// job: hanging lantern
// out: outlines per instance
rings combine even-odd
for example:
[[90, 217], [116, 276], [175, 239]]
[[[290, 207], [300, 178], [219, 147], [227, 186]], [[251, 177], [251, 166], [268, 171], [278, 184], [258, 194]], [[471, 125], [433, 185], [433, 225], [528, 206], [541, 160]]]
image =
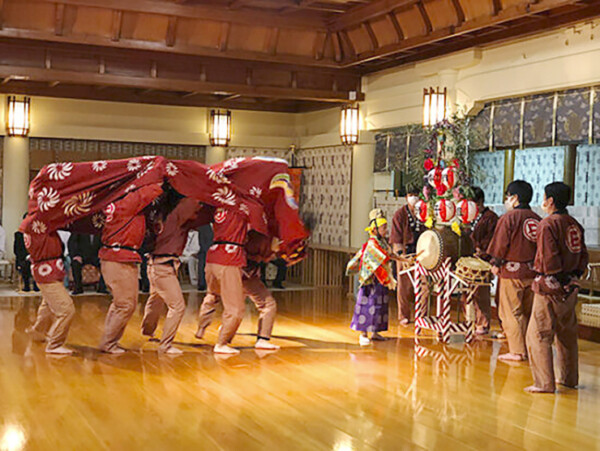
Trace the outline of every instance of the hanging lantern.
[[474, 221], [478, 214], [478, 207], [476, 203], [469, 200], [465, 199], [458, 202], [457, 209], [457, 213], [459, 220], [465, 224], [469, 224]]
[[456, 183], [455, 172], [454, 168], [447, 168], [443, 170], [442, 175], [442, 184], [448, 189], [452, 189], [455, 185]]
[[356, 105], [344, 105], [341, 110], [340, 131], [340, 137], [343, 145], [353, 145], [359, 142], [359, 107], [357, 103]]
[[426, 221], [428, 217], [428, 204], [422, 200], [419, 200], [415, 205], [415, 214], [418, 220], [422, 222]]
[[25, 97], [22, 99], [18, 99], [14, 96], [8, 96], [7, 113], [7, 120], [6, 127], [8, 136], [15, 137], [24, 137], [28, 136], [30, 129], [30, 97]]
[[447, 100], [447, 88], [443, 88], [441, 91], [439, 87], [434, 90], [434, 88], [424, 89], [423, 106], [423, 127], [429, 127], [434, 126], [438, 123], [446, 119], [447, 110], [446, 106]]
[[451, 221], [455, 216], [456, 212], [456, 208], [455, 204], [451, 201], [447, 199], [441, 199], [436, 203], [435, 207], [435, 211], [436, 219], [444, 223]]
[[227, 147], [231, 139], [231, 112], [227, 111], [211, 110], [210, 114], [209, 135], [210, 145], [214, 147]]

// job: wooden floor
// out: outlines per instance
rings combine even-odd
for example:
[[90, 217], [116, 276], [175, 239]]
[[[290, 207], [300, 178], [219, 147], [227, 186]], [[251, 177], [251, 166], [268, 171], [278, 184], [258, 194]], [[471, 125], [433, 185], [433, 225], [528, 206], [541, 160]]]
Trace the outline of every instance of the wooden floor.
[[156, 355], [156, 344], [145, 341], [139, 333], [140, 311], [131, 322], [122, 343], [136, 351], [116, 358], [95, 351], [109, 299], [90, 295], [76, 298], [77, 314], [68, 342], [79, 350], [78, 357], [46, 357], [42, 346], [31, 342], [23, 331], [35, 316], [36, 298], [0, 298], [0, 449], [65, 450], [163, 450], [214, 449], [237, 450], [467, 449], [600, 450], [600, 344], [580, 342], [581, 391], [568, 390], [556, 395], [528, 395], [522, 391], [531, 381], [527, 365], [497, 362], [496, 358], [504, 344], [485, 339], [471, 346], [455, 345], [444, 347], [422, 339], [424, 356], [416, 358], [411, 328], [398, 331], [395, 323], [387, 334], [392, 339], [369, 348], [359, 348], [356, 333], [349, 329], [352, 301], [336, 291], [278, 292], [280, 314], [275, 329], [275, 342], [283, 347], [277, 353], [257, 353], [252, 347], [257, 316], [251, 307], [233, 344], [244, 348], [240, 356], [219, 359], [211, 353], [218, 325], [212, 327], [205, 343], [193, 339], [199, 296], [194, 293], [188, 294], [188, 310], [176, 341], [187, 352], [177, 359]]

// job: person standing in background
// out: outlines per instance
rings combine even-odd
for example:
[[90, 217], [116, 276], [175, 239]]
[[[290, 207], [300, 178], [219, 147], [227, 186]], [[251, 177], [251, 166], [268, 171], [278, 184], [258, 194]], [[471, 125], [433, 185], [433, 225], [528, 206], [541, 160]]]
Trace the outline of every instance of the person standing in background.
[[[390, 238], [390, 242], [394, 254], [414, 254], [416, 251], [416, 243], [421, 233], [425, 230], [425, 226], [415, 217], [415, 206], [419, 200], [420, 189], [412, 187], [407, 190], [406, 197], [407, 204], [397, 210], [393, 217]], [[397, 276], [397, 287], [398, 317], [401, 326], [405, 326], [410, 323], [411, 313], [411, 306], [414, 302], [414, 288], [407, 274]]]
[[198, 268], [198, 255], [200, 251], [199, 238], [199, 234], [197, 230], [189, 230], [185, 247], [182, 254], [179, 258], [182, 263], [186, 263], [187, 265], [190, 282], [193, 287], [198, 287], [198, 282], [199, 271]]
[[207, 254], [214, 241], [214, 233], [211, 224], [207, 224], [200, 227], [198, 230], [199, 245], [200, 249], [198, 253], [198, 291], [205, 291], [207, 288], [205, 273]]
[[69, 276], [69, 272], [71, 268], [71, 260], [69, 255], [69, 251], [68, 242], [72, 232], [62, 230], [58, 230], [57, 232], [62, 242], [64, 251], [63, 256], [63, 260], [65, 268], [65, 272], [64, 285], [67, 290], [69, 289], [69, 282], [70, 284]]
[[[20, 272], [23, 282], [23, 292], [30, 292], [32, 279], [30, 256], [24, 240], [24, 235], [21, 231], [17, 231], [14, 235], [13, 251], [15, 255], [16, 265], [17, 270]], [[33, 281], [33, 290], [36, 292], [40, 291], [34, 279]], [[24, 214], [23, 219], [28, 215]]]

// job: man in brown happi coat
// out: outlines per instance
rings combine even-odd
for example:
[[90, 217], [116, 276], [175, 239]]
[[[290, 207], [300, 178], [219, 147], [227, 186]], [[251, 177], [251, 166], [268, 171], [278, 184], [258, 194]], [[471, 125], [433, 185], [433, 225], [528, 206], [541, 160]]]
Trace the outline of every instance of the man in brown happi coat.
[[[419, 199], [420, 190], [415, 188], [410, 188], [407, 192], [406, 198], [407, 204], [397, 210], [393, 217], [390, 237], [390, 241], [394, 253], [399, 254], [411, 254], [416, 252], [416, 244], [419, 237], [424, 229], [424, 225], [419, 222], [415, 215], [415, 206]], [[411, 303], [414, 303], [414, 290], [408, 274], [397, 276], [397, 289], [398, 317], [401, 325], [405, 326], [409, 324], [411, 316]]]
[[[534, 268], [539, 273], [533, 284], [534, 297], [532, 313], [527, 332], [527, 344], [534, 384], [525, 390], [531, 393], [554, 393], [556, 383], [575, 389], [578, 383], [578, 356], [576, 307], [578, 292], [577, 280], [585, 272], [588, 262], [588, 254], [584, 239], [583, 227], [569, 215], [566, 208], [571, 196], [571, 188], [560, 181], [546, 186], [542, 207], [549, 216], [541, 221], [538, 234], [538, 244]], [[558, 376], [555, 381], [552, 347], [555, 342], [558, 371]]]
[[536, 274], [532, 267], [536, 252], [536, 243], [540, 217], [532, 211], [529, 205], [533, 195], [532, 185], [524, 181], [518, 180], [510, 183], [507, 187], [505, 205], [507, 212], [500, 217], [493, 237], [487, 251], [492, 260], [494, 274], [500, 277], [498, 299], [499, 316], [508, 341], [509, 352], [498, 357], [502, 360], [521, 361], [527, 360], [527, 351], [525, 337], [533, 300], [532, 284]]
[[[475, 256], [487, 261], [491, 258], [487, 253], [487, 249], [493, 237], [498, 221], [498, 216], [491, 210], [484, 206], [485, 199], [485, 195], [482, 189], [474, 186], [473, 191], [474, 192], [473, 201], [478, 204], [479, 213], [472, 225], [470, 236], [475, 252]], [[491, 295], [489, 286], [480, 286], [475, 295], [473, 301], [475, 309], [476, 334], [481, 335], [487, 334], [490, 328], [491, 308]]]

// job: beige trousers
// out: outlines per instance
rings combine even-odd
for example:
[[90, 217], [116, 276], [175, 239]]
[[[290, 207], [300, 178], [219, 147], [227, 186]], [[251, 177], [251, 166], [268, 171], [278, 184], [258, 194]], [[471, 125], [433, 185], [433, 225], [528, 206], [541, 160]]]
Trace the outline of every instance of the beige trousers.
[[207, 263], [205, 270], [205, 274], [207, 286], [207, 293], [200, 309], [198, 329], [202, 330], [206, 329], [212, 320], [218, 299], [222, 299], [223, 305], [222, 326], [216, 343], [220, 345], [225, 345], [231, 342], [241, 323], [245, 310], [245, 302], [244, 291], [242, 281], [242, 269], [238, 267], [221, 265], [212, 263]]
[[[255, 276], [242, 281], [245, 296], [249, 297], [255, 305], [259, 312], [258, 331], [258, 338], [269, 340], [271, 336], [277, 310], [277, 306], [276, 301], [272, 294], [262, 282], [259, 276]], [[216, 310], [216, 306], [219, 301], [219, 297], [208, 293], [204, 299], [201, 309], [199, 324], [198, 329], [203, 335], [204, 331], [211, 323]]]
[[185, 312], [185, 301], [177, 275], [177, 272], [180, 264], [178, 260], [166, 259], [149, 260], [148, 267], [148, 275], [150, 283], [150, 295], [145, 307], [145, 312], [142, 324], [142, 334], [152, 336], [157, 327], [159, 319], [165, 304], [168, 308], [167, 315], [163, 327], [163, 332], [159, 347], [160, 350], [165, 351], [171, 346]]
[[42, 302], [39, 307], [35, 324], [33, 326], [33, 330], [48, 336], [47, 349], [50, 350], [63, 346], [66, 341], [71, 323], [75, 314], [75, 308], [71, 297], [62, 282], [42, 283], [38, 284], [42, 295]]
[[99, 347], [101, 351], [110, 351], [116, 347], [124, 332], [126, 325], [133, 315], [138, 301], [138, 267], [136, 263], [126, 263], [101, 260], [101, 269], [103, 277], [113, 296], [113, 300], [106, 317], [104, 331]]
[[555, 378], [553, 362], [552, 344], [555, 343], [558, 372], [556, 380], [565, 385], [575, 387], [578, 383], [578, 353], [576, 308], [577, 300], [577, 291], [563, 301], [556, 301], [549, 297], [537, 294], [534, 297], [532, 314], [527, 331], [527, 344], [532, 374], [534, 379], [534, 386], [549, 391], [555, 391]]
[[507, 338], [510, 353], [516, 354], [527, 355], [526, 338], [527, 329], [533, 302], [532, 279], [510, 279], [502, 278], [499, 288], [499, 316], [502, 322], [502, 326]]

